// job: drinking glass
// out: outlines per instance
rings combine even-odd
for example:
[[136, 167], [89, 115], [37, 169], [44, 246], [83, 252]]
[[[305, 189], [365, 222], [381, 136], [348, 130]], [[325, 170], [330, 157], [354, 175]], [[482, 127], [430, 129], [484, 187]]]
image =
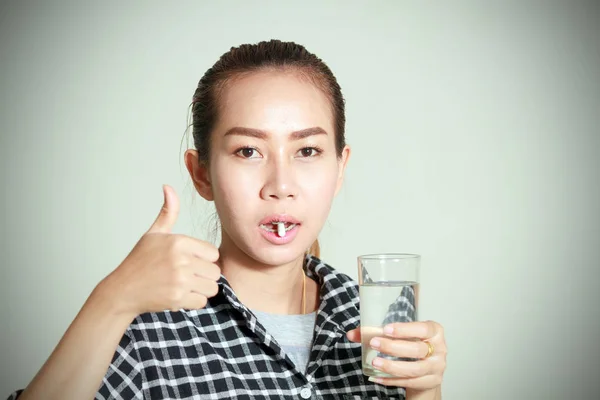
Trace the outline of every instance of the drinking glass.
[[[414, 359], [394, 357], [380, 352], [370, 347], [369, 342], [374, 337], [385, 337], [383, 330], [384, 326], [392, 323], [417, 321], [418, 315], [419, 275], [421, 256], [416, 254], [399, 254], [379, 254], [363, 255], [358, 257], [358, 268], [361, 324], [362, 368], [364, 374], [368, 376], [381, 377], [392, 377], [387, 374], [372, 367], [372, 360], [377, 357], [393, 360], [410, 361]], [[411, 340], [411, 338], [403, 338], [403, 340]]]

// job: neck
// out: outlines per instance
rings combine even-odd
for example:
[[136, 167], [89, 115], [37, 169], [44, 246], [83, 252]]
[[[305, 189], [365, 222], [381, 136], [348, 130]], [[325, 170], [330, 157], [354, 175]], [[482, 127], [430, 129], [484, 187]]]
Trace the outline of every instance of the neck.
[[[259, 311], [277, 314], [300, 314], [313, 311], [314, 306], [309, 299], [309, 291], [312, 292], [312, 284], [309, 290], [309, 282], [314, 282], [310, 279], [306, 279], [306, 288], [302, 286], [304, 275], [303, 269], [304, 255], [286, 264], [274, 266], [257, 262], [232, 244], [224, 241], [221, 245], [219, 263], [222, 273], [226, 278], [239, 299], [248, 308]], [[306, 305], [303, 304], [303, 296], [304, 288], [306, 292]]]

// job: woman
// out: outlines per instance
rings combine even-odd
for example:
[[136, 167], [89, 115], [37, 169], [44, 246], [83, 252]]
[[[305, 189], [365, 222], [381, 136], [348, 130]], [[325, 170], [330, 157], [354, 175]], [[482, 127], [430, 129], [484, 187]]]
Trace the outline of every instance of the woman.
[[445, 365], [446, 346], [442, 328], [435, 322], [413, 322], [391, 325], [387, 337], [374, 338], [370, 345], [387, 355], [422, 359], [414, 362], [375, 358], [373, 366], [397, 377], [373, 381], [362, 375], [357, 283], [319, 260], [316, 239], [328, 215], [333, 198], [340, 189], [350, 152], [344, 137], [344, 101], [335, 77], [323, 62], [300, 45], [273, 40], [231, 49], [200, 80], [192, 105], [194, 148], [185, 152], [185, 163], [198, 193], [207, 201], [214, 201], [221, 224], [221, 243], [219, 250], [207, 242], [171, 233], [179, 212], [179, 202], [172, 188], [164, 186], [164, 206], [154, 223], [121, 264], [97, 286], [43, 367], [19, 398], [43, 399], [222, 398], [308, 399], [381, 398], [403, 399], [406, 391], [408, 399], [438, 399]]

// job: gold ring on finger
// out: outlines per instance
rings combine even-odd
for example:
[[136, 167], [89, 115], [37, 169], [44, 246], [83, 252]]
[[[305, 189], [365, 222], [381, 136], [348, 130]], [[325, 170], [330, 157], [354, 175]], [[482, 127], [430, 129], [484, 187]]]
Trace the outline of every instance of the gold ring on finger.
[[433, 344], [428, 341], [424, 341], [424, 343], [426, 343], [428, 347], [428, 351], [425, 357], [425, 358], [429, 358], [433, 354], [435, 350]]

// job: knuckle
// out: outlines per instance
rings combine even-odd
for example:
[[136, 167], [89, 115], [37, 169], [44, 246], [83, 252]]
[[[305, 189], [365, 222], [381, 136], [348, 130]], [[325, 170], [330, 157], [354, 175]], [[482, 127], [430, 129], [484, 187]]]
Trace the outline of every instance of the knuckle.
[[382, 370], [387, 373], [394, 376], [399, 377], [407, 377], [406, 371], [399, 365], [392, 361], [388, 360], [384, 361], [384, 362]]
[[182, 253], [178, 251], [171, 248], [168, 252], [167, 257], [167, 261], [169, 265], [173, 271], [179, 271], [179, 267], [184, 266], [188, 264], [188, 260], [186, 256]]
[[447, 354], [447, 347], [444, 341], [436, 341], [431, 343], [434, 345], [434, 352], [436, 356], [439, 356], [445, 358]]
[[401, 343], [398, 343], [398, 340], [394, 339], [389, 339], [385, 341], [385, 348], [384, 352], [389, 355], [394, 356], [404, 355], [405, 351]]
[[417, 378], [417, 377], [425, 375], [424, 367], [423, 367], [421, 363], [415, 362], [413, 366], [408, 372], [408, 376], [411, 378]]
[[445, 360], [448, 352], [446, 346], [441, 346], [439, 350], [436, 350], [436, 353], [441, 356], [443, 356], [443, 357]]
[[443, 373], [446, 369], [446, 361], [444, 360], [442, 360], [439, 365], [440, 369], [439, 367], [441, 373]]
[[202, 270], [201, 275], [205, 277], [207, 279], [215, 282], [219, 280], [221, 273], [221, 272], [220, 268], [216, 265], [211, 263], [203, 262], [201, 266]]
[[170, 251], [173, 253], [180, 253], [183, 249], [184, 245], [184, 241], [182, 235], [171, 234], [169, 235], [168, 236], [168, 240]]
[[390, 344], [389, 340], [385, 339], [378, 338], [378, 340], [380, 343], [378, 351], [384, 353], [389, 354], [390, 352]]
[[177, 247], [176, 243], [170, 240], [167, 244], [167, 248], [165, 253], [166, 257], [170, 260], [178, 260], [180, 256], [180, 252]]
[[423, 344], [420, 346], [416, 344], [412, 346], [411, 347], [412, 353], [411, 357], [419, 359], [424, 357], [423, 356], [428, 353], [428, 349], [427, 345]]
[[393, 366], [387, 359], [383, 358], [381, 358], [381, 366], [378, 367], [378, 369], [389, 374], [394, 375], [396, 374], [394, 370]]
[[184, 273], [182, 271], [178, 271], [176, 281], [176, 283], [179, 288], [183, 288], [189, 285], [188, 280]]
[[183, 273], [177, 266], [173, 265], [171, 265], [172, 269], [172, 271], [170, 275], [170, 284], [174, 289], [178, 289], [184, 286], [186, 282], [186, 279]]
[[430, 320], [426, 321], [426, 332], [429, 337], [440, 336], [444, 337], [443, 336], [443, 327], [438, 323], [434, 321]]
[[171, 261], [174, 267], [178, 269], [182, 267], [188, 266], [192, 264], [191, 259], [184, 254], [182, 253], [177, 252], [171, 256]]
[[177, 287], [173, 287], [168, 291], [167, 295], [167, 299], [171, 304], [179, 303], [183, 297], [183, 290]]

